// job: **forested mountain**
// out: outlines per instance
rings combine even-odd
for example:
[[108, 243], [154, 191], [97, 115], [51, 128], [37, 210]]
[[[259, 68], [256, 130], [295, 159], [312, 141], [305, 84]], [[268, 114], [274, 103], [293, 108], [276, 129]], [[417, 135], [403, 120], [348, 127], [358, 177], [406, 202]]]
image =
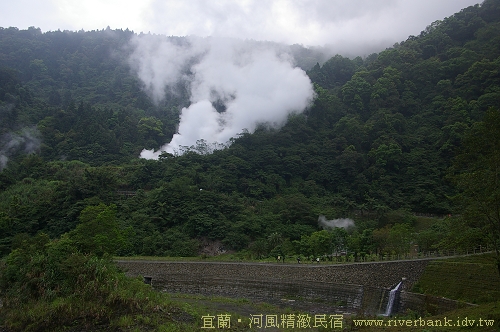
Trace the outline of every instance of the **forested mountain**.
[[[135, 34], [130, 31], [115, 30], [41, 33], [39, 29], [1, 28], [0, 36], [0, 250], [5, 255], [23, 236], [44, 232], [54, 238], [77, 227], [84, 208], [99, 206], [119, 222], [124, 241], [116, 253], [124, 255], [195, 255], [204, 239], [219, 240], [229, 249], [251, 251], [259, 257], [275, 250], [296, 254], [307, 239], [319, 234], [318, 216], [325, 215], [328, 219], [350, 217], [357, 221], [357, 229], [349, 235], [349, 250], [356, 253], [398, 251], [387, 241], [390, 231], [411, 234], [413, 213], [450, 214], [456, 209], [450, 198], [458, 192], [446, 176], [465, 134], [493, 106], [498, 112], [500, 96], [500, 0], [487, 0], [481, 5], [469, 7], [450, 17], [433, 23], [422, 32], [378, 54], [351, 59], [336, 55], [322, 64], [309, 65], [321, 59], [321, 54], [296, 45], [291, 48], [298, 64], [303, 66], [314, 85], [316, 96], [314, 102], [304, 113], [292, 115], [284, 126], [278, 130], [263, 123], [254, 133], [242, 132], [225, 149], [213, 151], [203, 140], [180, 155], [163, 154], [158, 161], [138, 159], [142, 148], [157, 148], [170, 140], [179, 121], [179, 111], [190, 101], [187, 90], [169, 94], [161, 103], [155, 105], [132, 73], [127, 62], [127, 42]], [[451, 245], [441, 241], [451, 232], [445, 222], [417, 239], [421, 247]], [[477, 235], [462, 245], [478, 244]]]

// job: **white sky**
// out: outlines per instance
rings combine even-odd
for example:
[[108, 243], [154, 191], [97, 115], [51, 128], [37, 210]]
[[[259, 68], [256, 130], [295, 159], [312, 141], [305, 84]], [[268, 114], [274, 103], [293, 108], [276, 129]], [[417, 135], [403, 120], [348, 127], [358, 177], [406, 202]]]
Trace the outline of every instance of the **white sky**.
[[146, 32], [178, 36], [193, 35], [204, 36], [213, 35], [260, 40], [268, 40], [292, 44], [297, 43], [306, 46], [318, 46], [333, 45], [341, 50], [355, 51], [378, 46], [382, 49], [406, 39], [410, 35], [417, 35], [428, 25], [436, 20], [449, 16], [465, 7], [481, 2], [478, 0], [0, 0], [0, 28], [14, 26], [24, 30], [30, 26], [40, 27], [42, 31], [57, 30], [89, 30], [102, 29], [109, 26], [113, 29], [128, 28], [136, 32]]

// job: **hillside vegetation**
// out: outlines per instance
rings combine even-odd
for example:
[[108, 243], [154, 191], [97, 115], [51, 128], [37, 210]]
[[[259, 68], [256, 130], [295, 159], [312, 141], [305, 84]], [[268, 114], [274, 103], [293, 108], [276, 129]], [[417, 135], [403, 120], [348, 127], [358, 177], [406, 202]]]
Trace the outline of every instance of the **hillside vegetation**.
[[[83, 325], [93, 321], [125, 327], [130, 319], [154, 320], [160, 316], [137, 318], [145, 310], [169, 311], [174, 313], [168, 324], [193, 318], [183, 310], [158, 299], [151, 301], [151, 293], [137, 282], [125, 279], [109, 261], [109, 256], [196, 256], [209, 246], [241, 258], [296, 257], [351, 261], [406, 256], [417, 244], [419, 252], [469, 249], [482, 245], [496, 251], [496, 268], [500, 272], [500, 5], [500, 0], [486, 0], [480, 5], [472, 6], [427, 27], [424, 31], [379, 53], [353, 59], [337, 55], [323, 62], [321, 53], [296, 45], [289, 47], [296, 63], [306, 69], [316, 94], [313, 104], [302, 113], [290, 115], [281, 129], [262, 122], [253, 133], [243, 130], [222, 148], [201, 140], [177, 154], [163, 153], [157, 161], [137, 158], [143, 148], [156, 149], [168, 142], [177, 129], [181, 109], [189, 104], [189, 90], [181, 86], [158, 103], [152, 101], [130, 69], [128, 41], [137, 34], [129, 30], [57, 31], [43, 33], [38, 29], [0, 28], [0, 235], [2, 319], [11, 329], [36, 329], [37, 324]], [[354, 219], [355, 227], [322, 230], [317, 220]], [[436, 289], [425, 279], [419, 286], [431, 293]], [[152, 36], [183, 42], [183, 37]], [[482, 302], [494, 299], [477, 297], [472, 300]], [[462, 265], [455, 266], [459, 271], [470, 271]]]
[[[317, 95], [313, 105], [302, 114], [292, 115], [280, 130], [262, 124], [255, 133], [241, 132], [226, 149], [214, 150], [204, 140], [191, 147], [185, 147], [182, 155], [163, 154], [159, 161], [144, 160], [137, 157], [142, 148], [159, 147], [174, 134], [180, 108], [188, 102], [186, 94], [170, 94], [158, 105], [151, 102], [128, 67], [126, 44], [134, 32], [117, 30], [41, 33], [39, 29], [4, 28], [0, 30], [0, 101], [0, 130], [2, 134], [0, 186], [0, 250], [5, 256], [19, 234], [33, 235], [43, 232], [54, 238], [75, 228], [81, 211], [86, 207], [102, 204], [116, 207], [116, 217], [127, 240], [116, 251], [122, 255], [155, 255], [188, 256], [197, 254], [201, 240], [221, 240], [226, 250], [248, 250], [255, 256], [267, 255], [275, 248], [285, 254], [317, 255], [327, 253], [331, 248], [313, 249], [308, 237], [318, 230], [318, 215], [325, 215], [329, 219], [348, 217], [356, 219], [358, 228], [348, 234], [338, 234], [338, 246], [355, 254], [406, 253], [411, 240], [425, 250], [487, 245], [477, 230], [446, 219], [410, 239], [415, 222], [412, 212], [444, 216], [460, 210], [449, 198], [459, 193], [446, 176], [466, 132], [492, 107], [497, 113], [500, 96], [500, 28], [499, 1], [486, 1], [480, 6], [469, 7], [446, 19], [432, 23], [418, 36], [413, 36], [378, 54], [352, 60], [338, 55], [308, 71]], [[392, 238], [406, 239], [398, 244]]]

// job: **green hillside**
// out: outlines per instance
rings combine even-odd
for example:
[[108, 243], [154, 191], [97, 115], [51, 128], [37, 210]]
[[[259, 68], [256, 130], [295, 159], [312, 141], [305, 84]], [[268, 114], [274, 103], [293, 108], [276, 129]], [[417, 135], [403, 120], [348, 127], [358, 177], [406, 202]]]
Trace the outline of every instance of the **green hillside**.
[[[469, 250], [481, 246], [495, 252], [490, 258], [432, 262], [417, 287], [419, 291], [482, 304], [474, 315], [498, 318], [498, 281], [500, 266], [500, 0], [487, 0], [428, 26], [424, 31], [379, 53], [353, 59], [337, 55], [323, 62], [323, 53], [296, 45], [279, 47], [288, 48], [314, 85], [315, 99], [303, 113], [291, 114], [281, 128], [262, 122], [253, 133], [243, 130], [221, 149], [201, 140], [177, 154], [163, 153], [157, 161], [138, 158], [143, 148], [156, 149], [169, 142], [177, 129], [181, 110], [190, 104], [190, 90], [181, 83], [156, 104], [129, 66], [129, 41], [137, 34], [127, 30], [42, 32], [38, 29], [0, 28], [0, 258], [0, 325], [15, 330], [60, 329], [126, 329], [191, 330], [200, 326], [192, 318], [200, 313], [153, 293], [139, 281], [125, 278], [110, 261], [111, 256], [209, 256], [225, 253], [233, 259], [268, 260], [279, 257], [346, 262], [400, 258], [432, 252]], [[333, 223], [356, 224], [352, 227], [323, 229], [318, 222], [343, 218]], [[184, 37], [150, 36], [181, 44], [187, 42]], [[462, 287], [473, 282], [479, 287]]]
[[[489, 0], [428, 26], [419, 36], [413, 36], [380, 53], [353, 60], [337, 55], [307, 71], [317, 93], [313, 105], [303, 113], [290, 116], [286, 124], [278, 130], [263, 123], [254, 133], [243, 132], [233, 139], [227, 148], [215, 151], [203, 141], [192, 147], [185, 147], [182, 155], [163, 154], [158, 162], [137, 158], [142, 148], [156, 148], [169, 141], [179, 120], [179, 110], [189, 102], [187, 90], [169, 94], [159, 105], [152, 102], [128, 67], [126, 43], [135, 33], [121, 30], [41, 32], [35, 29], [0, 28], [0, 126], [1, 140], [0, 204], [1, 252], [6, 255], [19, 234], [33, 235], [41, 231], [55, 238], [76, 227], [80, 212], [86, 207], [102, 204], [115, 207], [117, 219], [128, 242], [116, 252], [121, 255], [191, 256], [197, 254], [203, 241], [220, 241], [226, 250], [246, 250], [253, 256], [267, 256], [271, 251], [289, 255], [322, 255], [332, 250], [313, 243], [310, 235], [318, 231], [317, 216], [324, 215], [329, 219], [350, 217], [357, 221], [357, 229], [341, 236], [340, 245], [356, 258], [371, 254], [403, 254], [416, 242], [425, 250], [469, 248], [490, 243], [467, 226], [447, 227], [459, 221], [441, 220], [415, 232], [415, 212], [440, 218], [460, 211], [461, 205], [449, 199], [459, 192], [450, 179], [450, 167], [465, 135], [490, 107], [497, 113], [500, 96], [500, 29], [498, 1]], [[393, 238], [405, 238], [399, 245]], [[462, 240], [455, 231], [461, 228]]]

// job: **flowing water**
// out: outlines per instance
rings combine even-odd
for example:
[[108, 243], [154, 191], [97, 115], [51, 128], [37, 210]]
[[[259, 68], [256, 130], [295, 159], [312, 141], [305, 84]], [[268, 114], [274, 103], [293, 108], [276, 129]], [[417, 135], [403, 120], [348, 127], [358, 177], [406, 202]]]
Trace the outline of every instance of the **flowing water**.
[[383, 316], [390, 316], [392, 312], [393, 307], [397, 292], [400, 287], [402, 283], [402, 281], [401, 280], [391, 291], [390, 289], [389, 297], [385, 313], [384, 312]]

